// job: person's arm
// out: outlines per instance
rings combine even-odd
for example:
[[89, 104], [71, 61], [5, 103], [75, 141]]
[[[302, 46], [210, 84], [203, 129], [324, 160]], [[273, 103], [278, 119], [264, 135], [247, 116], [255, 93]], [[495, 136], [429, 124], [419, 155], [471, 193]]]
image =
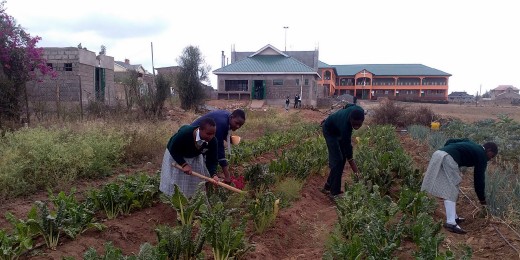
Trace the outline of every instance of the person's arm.
[[171, 137], [167, 145], [167, 148], [170, 154], [177, 164], [178, 164], [182, 167], [183, 167], [187, 164], [182, 153], [186, 146], [183, 142], [183, 138], [189, 138], [189, 136], [186, 136], [185, 131], [186, 133], [185, 128], [181, 127], [176, 134]]
[[482, 162], [474, 166], [474, 188], [477, 196], [481, 204], [484, 205], [486, 204], [485, 187], [485, 173], [487, 166], [487, 162], [482, 163]]
[[231, 183], [231, 178], [229, 170], [229, 165], [225, 165], [227, 166], [221, 166], [222, 169], [224, 174], [224, 183], [229, 184]]
[[214, 177], [216, 174], [217, 166], [218, 162], [217, 157], [217, 142], [216, 138], [213, 138], [209, 143], [208, 150], [206, 154], [206, 166], [211, 177]]
[[353, 158], [349, 159], [348, 160], [349, 164], [354, 173], [358, 174], [359, 172], [359, 170], [356, 163], [355, 162]]

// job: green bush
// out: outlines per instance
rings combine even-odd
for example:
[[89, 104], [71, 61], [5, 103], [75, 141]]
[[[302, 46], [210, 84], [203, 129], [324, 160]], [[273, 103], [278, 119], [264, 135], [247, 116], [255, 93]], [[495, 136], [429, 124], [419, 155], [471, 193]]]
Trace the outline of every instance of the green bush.
[[118, 164], [123, 154], [123, 149], [127, 142], [122, 134], [112, 129], [88, 127], [84, 130], [76, 132], [67, 128], [59, 129], [47, 129], [40, 127], [23, 129], [15, 132], [8, 132], [0, 141], [0, 184], [3, 188], [0, 192], [0, 199], [8, 198], [26, 194], [42, 189], [65, 185], [80, 177], [96, 177], [109, 175], [113, 167]]

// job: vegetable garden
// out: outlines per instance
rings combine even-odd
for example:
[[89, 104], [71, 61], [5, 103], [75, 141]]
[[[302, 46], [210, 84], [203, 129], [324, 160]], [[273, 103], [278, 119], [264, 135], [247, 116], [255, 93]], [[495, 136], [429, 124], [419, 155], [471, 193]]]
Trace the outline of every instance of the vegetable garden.
[[[345, 177], [345, 196], [334, 203], [318, 191], [324, 183], [327, 172], [327, 151], [318, 123], [325, 115], [320, 112], [308, 110], [291, 111], [291, 119], [275, 110], [263, 112], [248, 111], [248, 121], [238, 133], [244, 141], [234, 148], [230, 159], [235, 175], [234, 185], [245, 190], [247, 194], [238, 194], [216, 187], [210, 188], [207, 198], [202, 192], [188, 199], [177, 189], [171, 198], [163, 197], [158, 190], [158, 172], [161, 162], [152, 162], [134, 170], [124, 171], [124, 175], [98, 179], [87, 179], [80, 177], [92, 169], [104, 169], [97, 178], [111, 174], [117, 166], [111, 162], [131, 161], [124, 158], [128, 148], [115, 130], [112, 139], [105, 133], [106, 146], [90, 146], [91, 141], [80, 141], [68, 130], [64, 136], [74, 145], [83, 144], [81, 151], [90, 151], [92, 161], [99, 160], [101, 152], [114, 152], [112, 159], [101, 166], [83, 163], [84, 167], [73, 171], [76, 189], [61, 190], [59, 185], [50, 185], [52, 190], [39, 192], [26, 198], [6, 198], [2, 210], [6, 211], [6, 221], [0, 222], [0, 259], [322, 259], [473, 259], [518, 257], [520, 237], [516, 232], [520, 226], [517, 202], [520, 186], [517, 178], [520, 159], [518, 123], [503, 117], [494, 122], [489, 121], [470, 124], [454, 121], [438, 132], [433, 132], [422, 126], [409, 126], [407, 135], [398, 134], [392, 126], [370, 124], [355, 132], [354, 151], [362, 176], [353, 176], [347, 167]], [[471, 179], [466, 178], [461, 186], [464, 196], [459, 199], [460, 211], [468, 220], [469, 233], [463, 236], [447, 233], [441, 228], [444, 216], [436, 200], [419, 191], [423, 173], [431, 153], [447, 138], [463, 135], [479, 142], [493, 138], [502, 147], [501, 156], [491, 165], [486, 191], [490, 200], [490, 216], [480, 216], [472, 202], [476, 202]], [[11, 144], [3, 162], [17, 158], [32, 158], [16, 152], [16, 139], [33, 137], [30, 129], [26, 132], [5, 137]], [[46, 169], [33, 169], [21, 163], [17, 174], [29, 183], [28, 172], [41, 175]], [[49, 179], [68, 171], [74, 163], [70, 162], [51, 172]], [[59, 152], [47, 154], [68, 154], [64, 145]], [[33, 185], [30, 192], [38, 191], [43, 186]], [[21, 191], [14, 196], [29, 194]], [[172, 133], [164, 133], [164, 140]], [[3, 176], [4, 183], [12, 183]], [[165, 148], [159, 146], [159, 155]], [[257, 131], [261, 125], [265, 131]]]

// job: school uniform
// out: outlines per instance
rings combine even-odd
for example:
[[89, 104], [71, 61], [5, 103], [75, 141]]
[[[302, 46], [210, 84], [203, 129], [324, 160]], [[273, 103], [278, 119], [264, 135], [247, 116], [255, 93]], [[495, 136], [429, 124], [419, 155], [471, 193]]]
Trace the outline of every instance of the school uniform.
[[323, 121], [322, 128], [323, 133], [327, 146], [330, 172], [325, 185], [325, 189], [330, 190], [330, 195], [338, 195], [341, 191], [341, 180], [344, 167], [347, 161], [353, 158], [353, 148], [351, 142], [351, 138], [353, 129], [351, 123], [351, 113], [356, 110], [365, 111], [359, 106], [355, 105], [351, 105], [332, 114]]
[[174, 189], [174, 185], [178, 185], [183, 194], [188, 197], [193, 196], [201, 185], [205, 180], [199, 178], [185, 173], [181, 170], [171, 165], [175, 162], [180, 165], [187, 163], [191, 166], [192, 170], [205, 176], [212, 177], [216, 174], [217, 164], [217, 140], [215, 137], [208, 142], [201, 140], [197, 140], [199, 136], [194, 136], [194, 132], [198, 127], [194, 126], [184, 125], [170, 139], [164, 154], [161, 172], [160, 191], [169, 196], [173, 195]]

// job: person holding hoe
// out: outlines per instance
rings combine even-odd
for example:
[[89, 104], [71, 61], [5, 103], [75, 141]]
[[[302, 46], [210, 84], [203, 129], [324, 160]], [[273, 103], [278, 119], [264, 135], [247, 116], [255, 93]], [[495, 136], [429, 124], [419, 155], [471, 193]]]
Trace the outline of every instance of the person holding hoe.
[[240, 109], [236, 109], [231, 113], [225, 110], [215, 110], [203, 115], [194, 121], [191, 125], [196, 126], [200, 124], [202, 120], [206, 118], [210, 118], [214, 120], [216, 124], [216, 132], [215, 136], [217, 140], [217, 156], [218, 162], [222, 169], [223, 173], [224, 183], [230, 184], [231, 178], [228, 162], [226, 158], [224, 141], [226, 141], [228, 153], [231, 153], [231, 144], [233, 143], [233, 139], [231, 136], [232, 132], [240, 129], [245, 122], [246, 118], [244, 111]]
[[326, 194], [332, 199], [334, 199], [344, 192], [341, 191], [341, 182], [343, 170], [346, 163], [348, 161], [351, 168], [355, 174], [359, 174], [359, 171], [353, 157], [353, 148], [351, 142], [351, 137], [353, 129], [357, 130], [361, 127], [364, 121], [364, 111], [359, 105], [351, 104], [344, 108], [328, 116], [322, 123], [322, 127], [323, 135], [325, 139], [328, 151], [328, 155], [330, 172], [326, 182], [323, 188], [321, 191]]
[[485, 207], [486, 203], [485, 188], [485, 174], [488, 161], [495, 157], [498, 153], [498, 148], [496, 144], [492, 142], [488, 142], [482, 145], [477, 144], [465, 138], [463, 139], [449, 139], [442, 148], [434, 152], [431, 158], [426, 172], [423, 179], [421, 190], [426, 192], [436, 197], [444, 199], [444, 204], [446, 212], [446, 222], [444, 226], [448, 231], [459, 234], [464, 234], [467, 232], [459, 226], [465, 219], [457, 215], [456, 210], [456, 202], [458, 198], [459, 190], [459, 185], [462, 180], [462, 176], [459, 167], [474, 167], [474, 188], [477, 196], [481, 204]]
[[[169, 140], [163, 159], [161, 172], [160, 191], [170, 197], [174, 192], [175, 183], [186, 197], [190, 197], [194, 195], [200, 183], [205, 181], [204, 180], [192, 175], [192, 172], [196, 172], [206, 176], [210, 176], [215, 184], [219, 182], [216, 172], [218, 162], [217, 157], [217, 139], [215, 138], [216, 130], [216, 124], [214, 120], [210, 118], [203, 118], [197, 126], [183, 125]], [[174, 166], [175, 163], [181, 167], [178, 168]]]

